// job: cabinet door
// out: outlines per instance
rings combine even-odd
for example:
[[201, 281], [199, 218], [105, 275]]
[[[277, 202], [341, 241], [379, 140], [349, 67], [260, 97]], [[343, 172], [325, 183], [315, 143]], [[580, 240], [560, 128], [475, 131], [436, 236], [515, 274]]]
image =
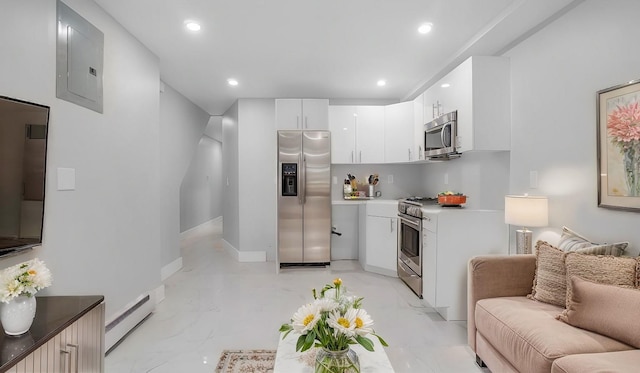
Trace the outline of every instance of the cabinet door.
[[397, 218], [373, 216], [367, 216], [367, 240], [367, 248], [366, 265], [373, 266], [395, 272], [397, 271]]
[[281, 130], [295, 130], [302, 129], [302, 124], [303, 120], [302, 115], [302, 101], [299, 99], [276, 99], [276, 129]]
[[423, 229], [422, 233], [423, 235], [423, 271], [422, 275], [423, 285], [423, 298], [433, 307], [438, 307], [437, 288], [437, 271], [438, 267], [437, 262], [437, 240], [436, 233], [427, 229]]
[[414, 123], [413, 129], [414, 131], [414, 140], [413, 151], [415, 152], [415, 156], [413, 160], [423, 160], [424, 158], [424, 101], [423, 94], [422, 94], [415, 99], [414, 99], [413, 103], [414, 117], [413, 115]]
[[303, 129], [318, 130], [329, 130], [329, 125], [328, 112], [329, 102], [327, 99], [302, 99], [302, 121]]
[[344, 164], [355, 163], [355, 139], [356, 133], [355, 120], [356, 110], [354, 106], [329, 106], [329, 120], [331, 135], [332, 163], [337, 164]]
[[356, 129], [356, 163], [384, 163], [384, 106], [357, 106]]
[[385, 163], [398, 162], [405, 162], [417, 160], [417, 153], [414, 149], [414, 106], [412, 101], [385, 106], [384, 136]]

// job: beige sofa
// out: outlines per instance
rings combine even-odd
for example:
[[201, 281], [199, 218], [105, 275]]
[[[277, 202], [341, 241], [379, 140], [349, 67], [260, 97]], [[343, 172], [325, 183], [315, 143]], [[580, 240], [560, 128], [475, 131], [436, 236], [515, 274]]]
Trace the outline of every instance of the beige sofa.
[[565, 308], [526, 298], [531, 293], [536, 267], [536, 257], [532, 255], [513, 255], [509, 256], [486, 256], [473, 258], [469, 261], [468, 290], [468, 343], [476, 355], [476, 360], [480, 366], [487, 366], [493, 373], [514, 372], [552, 372], [556, 373], [615, 372], [640, 372], [640, 350], [610, 337], [575, 327], [556, 318]]

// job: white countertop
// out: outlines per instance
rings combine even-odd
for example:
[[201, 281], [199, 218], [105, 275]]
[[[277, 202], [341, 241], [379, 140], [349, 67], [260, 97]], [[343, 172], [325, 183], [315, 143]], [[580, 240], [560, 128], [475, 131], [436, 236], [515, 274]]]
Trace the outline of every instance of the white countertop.
[[[310, 373], [314, 372], [315, 356], [316, 352], [311, 349], [302, 353], [294, 350], [298, 335], [292, 333], [283, 340], [280, 336], [273, 373]], [[372, 336], [368, 336], [374, 344], [374, 352], [366, 351], [359, 343], [350, 347], [357, 353], [362, 373], [368, 372], [393, 373], [393, 368], [382, 346], [376, 337]]]
[[369, 203], [384, 204], [397, 204], [399, 199], [384, 199], [374, 197], [370, 199], [348, 199], [332, 200], [332, 205], [356, 205]]

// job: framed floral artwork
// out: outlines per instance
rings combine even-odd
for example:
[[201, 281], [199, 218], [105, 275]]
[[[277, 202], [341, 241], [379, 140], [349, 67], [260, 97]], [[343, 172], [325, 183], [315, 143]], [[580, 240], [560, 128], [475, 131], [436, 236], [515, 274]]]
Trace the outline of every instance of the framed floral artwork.
[[629, 210], [640, 210], [640, 79], [617, 86], [608, 88], [597, 92], [597, 136], [598, 179], [598, 206], [609, 208]]

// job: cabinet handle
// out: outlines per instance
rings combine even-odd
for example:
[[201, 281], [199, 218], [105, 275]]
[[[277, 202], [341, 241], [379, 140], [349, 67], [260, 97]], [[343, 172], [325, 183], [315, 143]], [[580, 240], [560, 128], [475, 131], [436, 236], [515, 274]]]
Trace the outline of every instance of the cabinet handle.
[[359, 163], [362, 163], [362, 151], [359, 151], [359, 159], [360, 157]]
[[61, 360], [62, 367], [61, 372], [66, 372], [71, 373], [70, 368], [71, 370], [70, 358], [71, 360], [70, 353], [70, 352], [66, 350], [60, 350], [61, 355], [65, 355]]
[[419, 144], [418, 148], [419, 150], [418, 159], [422, 159], [423, 157], [422, 147]]
[[392, 233], [394, 230], [394, 225], [393, 223], [394, 219], [392, 218], [390, 218], [390, 232]]
[[354, 156], [354, 152], [352, 149], [351, 156], [351, 163], [355, 163]]
[[[75, 373], [79, 373], [79, 346], [75, 344], [70, 344], [70, 342], [67, 346], [74, 349], [75, 351]], [[71, 368], [69, 365], [69, 372], [71, 373]]]
[[412, 158], [411, 155], [411, 150], [412, 149], [408, 148], [408, 159], [410, 162]]
[[304, 126], [307, 130], [308, 128], [308, 118], [306, 115], [304, 118]]
[[300, 129], [301, 128], [300, 125], [300, 116], [296, 116], [296, 129]]

